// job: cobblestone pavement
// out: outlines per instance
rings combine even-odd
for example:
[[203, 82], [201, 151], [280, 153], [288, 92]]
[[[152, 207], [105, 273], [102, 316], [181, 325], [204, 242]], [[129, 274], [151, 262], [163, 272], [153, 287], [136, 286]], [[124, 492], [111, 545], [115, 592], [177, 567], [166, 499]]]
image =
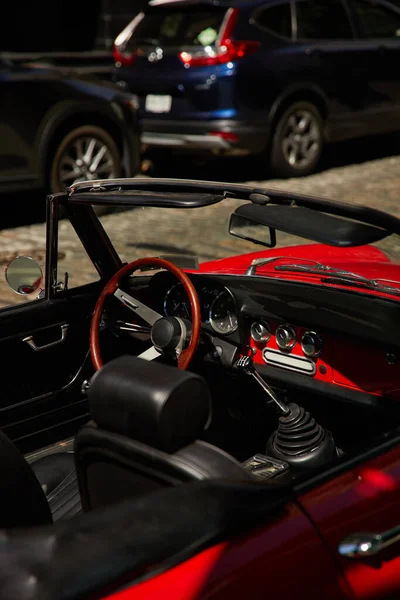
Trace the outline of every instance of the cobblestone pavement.
[[[255, 250], [255, 246], [233, 238], [227, 240], [226, 232], [229, 215], [236, 205], [236, 201], [228, 201], [199, 210], [203, 218], [207, 214], [210, 225], [206, 231], [200, 230], [196, 218], [190, 218], [183, 228], [178, 210], [162, 211], [169, 216], [161, 221], [159, 209], [136, 210], [111, 214], [101, 218], [112, 239], [118, 239], [118, 249], [124, 257], [132, 260], [137, 257], [173, 253], [174, 248], [198, 255], [200, 261]], [[399, 205], [400, 197], [400, 156], [392, 156], [362, 163], [329, 169], [301, 179], [271, 180], [263, 182], [257, 181], [247, 182], [270, 189], [287, 190], [303, 194], [320, 196], [352, 203], [358, 203], [384, 210], [395, 215], [400, 215]], [[17, 228], [0, 231], [0, 267], [4, 267], [12, 257], [18, 254], [28, 254], [43, 264], [45, 244], [45, 224], [36, 224]], [[73, 274], [75, 284], [92, 280], [93, 267], [85, 261], [85, 254], [74, 234], [64, 222], [61, 227], [60, 248], [60, 268]], [[400, 238], [393, 237], [378, 244], [394, 259], [400, 260]], [[0, 283], [0, 305], [15, 304], [19, 298], [10, 291], [5, 283]], [[279, 234], [278, 244], [284, 246], [289, 243], [287, 235]], [[207, 172], [197, 169], [197, 179], [207, 179]], [[169, 248], [170, 252], [159, 251], [163, 247]], [[197, 211], [184, 211], [189, 213]]]

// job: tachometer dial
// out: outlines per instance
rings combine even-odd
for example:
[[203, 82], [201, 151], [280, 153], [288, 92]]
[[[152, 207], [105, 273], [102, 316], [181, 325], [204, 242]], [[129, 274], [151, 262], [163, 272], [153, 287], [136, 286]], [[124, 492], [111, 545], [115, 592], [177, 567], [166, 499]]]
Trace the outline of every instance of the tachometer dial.
[[191, 309], [189, 300], [182, 284], [178, 283], [171, 288], [167, 293], [164, 300], [164, 312], [166, 316], [185, 318], [191, 320]]
[[209, 320], [212, 327], [217, 333], [228, 335], [234, 332], [238, 326], [238, 319], [237, 321], [235, 302], [233, 296], [228, 290], [223, 290], [214, 300], [210, 309]]

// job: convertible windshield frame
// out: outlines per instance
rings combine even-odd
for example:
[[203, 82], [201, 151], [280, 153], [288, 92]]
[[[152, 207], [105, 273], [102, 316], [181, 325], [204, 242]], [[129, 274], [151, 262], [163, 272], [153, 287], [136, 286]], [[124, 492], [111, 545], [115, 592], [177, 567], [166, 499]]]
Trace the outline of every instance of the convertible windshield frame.
[[[138, 206], [168, 208], [197, 208], [218, 203], [228, 199], [241, 200], [248, 205], [239, 208], [247, 213], [251, 212], [256, 213], [260, 223], [280, 231], [285, 230], [295, 235], [332, 246], [339, 245], [332, 225], [349, 225], [349, 219], [355, 223], [352, 232], [346, 241], [345, 246], [363, 245], [371, 242], [371, 233], [381, 239], [393, 234], [400, 235], [400, 219], [392, 215], [376, 209], [357, 204], [352, 204], [249, 185], [192, 180], [161, 178], [132, 178], [128, 179], [100, 180], [78, 183], [68, 188], [67, 203], [76, 205], [81, 204], [105, 205], [117, 207]], [[310, 219], [305, 234], [299, 218], [299, 211], [307, 210], [307, 216], [315, 212], [316, 224]], [[331, 223], [323, 240], [321, 240], [321, 222]]]

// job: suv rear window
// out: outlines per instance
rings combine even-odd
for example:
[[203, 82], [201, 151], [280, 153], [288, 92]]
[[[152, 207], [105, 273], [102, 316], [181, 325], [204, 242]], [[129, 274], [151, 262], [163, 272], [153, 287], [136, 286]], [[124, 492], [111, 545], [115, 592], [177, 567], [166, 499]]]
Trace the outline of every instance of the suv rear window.
[[135, 29], [128, 45], [130, 49], [143, 45], [155, 45], [176, 47], [189, 46], [212, 46], [216, 41], [227, 9], [210, 6], [197, 5], [181, 7], [155, 7], [148, 10]]

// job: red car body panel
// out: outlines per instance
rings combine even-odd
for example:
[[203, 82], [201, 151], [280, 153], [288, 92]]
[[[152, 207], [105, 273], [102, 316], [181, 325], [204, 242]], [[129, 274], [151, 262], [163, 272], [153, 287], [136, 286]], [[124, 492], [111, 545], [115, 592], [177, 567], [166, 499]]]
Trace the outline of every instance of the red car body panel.
[[[400, 288], [400, 264], [393, 263], [380, 249], [370, 246], [345, 248], [328, 246], [320, 244], [304, 244], [306, 245], [279, 248], [275, 248], [270, 250], [240, 255], [202, 263], [199, 267], [200, 272], [220, 273], [236, 275], [244, 275], [254, 259], [280, 257], [294, 259], [291, 263], [296, 263], [296, 259], [306, 259], [324, 264], [335, 269], [342, 269], [370, 279], [386, 280], [389, 285]], [[321, 276], [309, 273], [275, 271], [275, 266], [280, 263], [274, 262], [270, 264], [257, 267], [257, 275], [302, 282], [309, 284], [321, 284]], [[395, 296], [377, 291], [363, 288], [361, 292], [382, 297], [397, 298]], [[338, 282], [335, 286], [343, 289], [359, 291], [357, 287], [343, 286]], [[314, 266], [311, 261], [310, 267]]]
[[370, 532], [379, 533], [398, 525], [400, 500], [400, 448], [394, 448], [299, 497], [299, 505], [289, 504], [281, 516], [249, 536], [215, 546], [163, 573], [106, 598], [110, 600], [159, 600], [165, 596], [180, 600], [191, 600], [208, 598], [238, 600], [248, 597], [254, 600], [264, 600], [266, 595], [284, 600], [291, 600], [295, 597], [323, 600], [354, 598], [358, 600], [392, 600], [400, 598], [400, 562], [399, 545], [395, 544], [376, 557], [357, 559], [340, 557], [337, 550], [340, 542], [349, 535], [358, 532]]
[[[243, 254], [201, 263], [198, 268], [203, 272], [216, 272], [236, 274], [244, 274], [253, 259], [279, 256], [308, 259], [318, 261], [333, 267], [349, 269], [349, 264], [353, 263], [357, 273], [361, 274], [367, 277], [376, 277], [378, 272], [381, 278], [392, 275], [394, 270], [400, 278], [400, 266], [390, 262], [389, 258], [378, 248], [371, 246], [365, 246], [345, 248], [329, 246], [320, 244], [306, 244], [302, 245], [264, 250], [259, 250], [253, 253]], [[273, 268], [274, 262], [272, 267], [261, 267], [257, 268], [257, 274], [267, 274], [271, 276], [277, 275]], [[304, 276], [303, 280], [309, 282], [309, 276]], [[286, 276], [281, 271], [279, 277]], [[289, 274], [292, 279], [293, 274]]]
[[332, 553], [336, 556], [357, 600], [387, 600], [400, 598], [400, 558], [399, 543], [395, 544], [373, 557], [359, 559], [340, 557], [337, 550], [339, 544], [346, 536], [360, 532], [382, 533], [399, 525], [400, 487], [400, 448], [398, 447], [342, 475], [301, 497], [300, 502], [329, 545]]
[[[167, 597], [176, 600], [214, 599], [239, 600], [246, 598], [253, 600], [263, 600], [267, 597], [291, 600], [297, 596], [328, 600], [341, 600], [353, 598], [348, 586], [338, 569], [327, 548], [312, 523], [297, 504], [290, 503], [279, 517], [274, 516], [270, 522], [251, 534], [226, 543], [222, 543], [200, 553], [194, 557], [165, 572], [108, 597], [108, 600], [160, 600]], [[314, 564], [316, 569], [310, 569], [310, 564]], [[312, 588], [313, 596], [307, 595]]]

